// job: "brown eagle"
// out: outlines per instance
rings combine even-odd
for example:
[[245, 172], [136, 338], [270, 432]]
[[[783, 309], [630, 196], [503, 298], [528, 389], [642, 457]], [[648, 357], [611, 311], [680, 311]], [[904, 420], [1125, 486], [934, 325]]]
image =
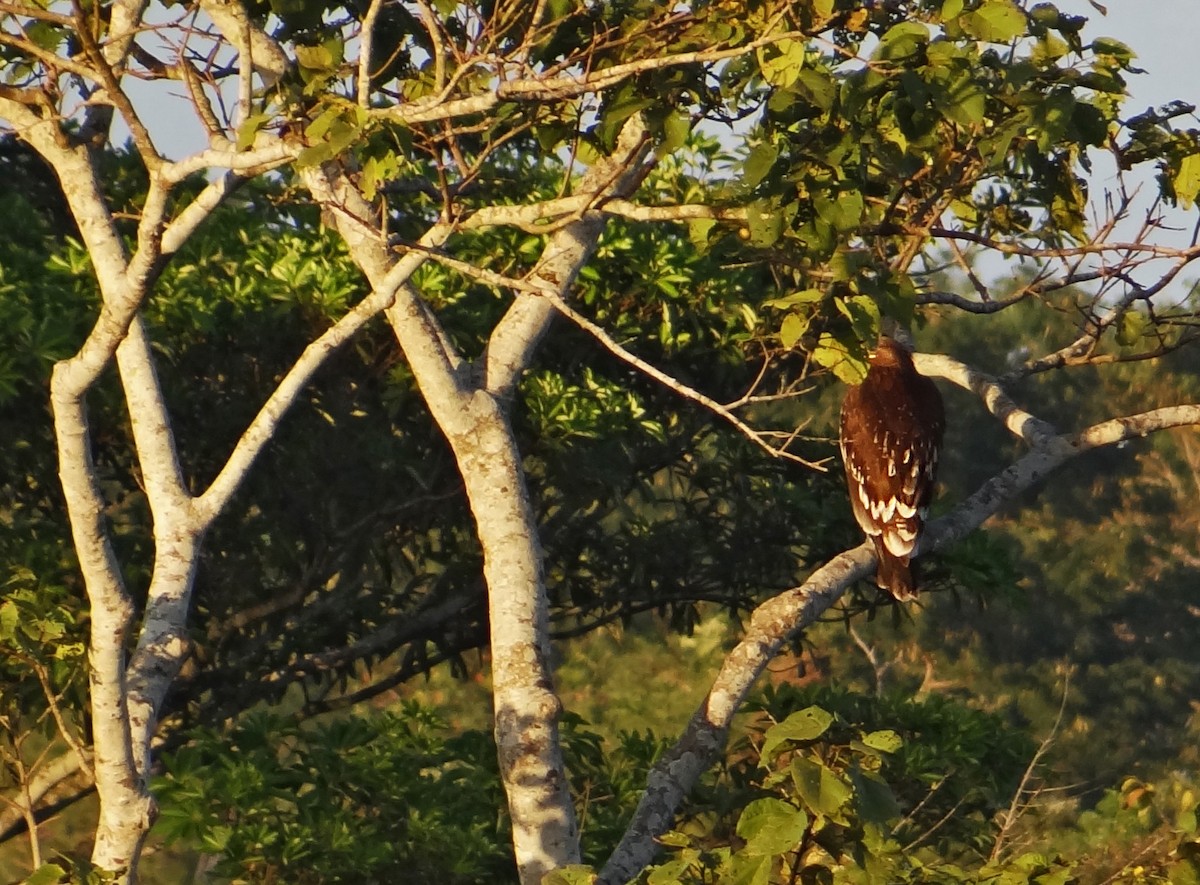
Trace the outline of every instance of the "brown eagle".
[[870, 357], [868, 373], [862, 383], [848, 391], [841, 410], [840, 445], [854, 516], [875, 547], [878, 563], [876, 583], [899, 601], [916, 598], [912, 559], [918, 548], [935, 482], [937, 464], [945, 423], [943, 401], [934, 383], [916, 371], [909, 351], [896, 340], [882, 335]]

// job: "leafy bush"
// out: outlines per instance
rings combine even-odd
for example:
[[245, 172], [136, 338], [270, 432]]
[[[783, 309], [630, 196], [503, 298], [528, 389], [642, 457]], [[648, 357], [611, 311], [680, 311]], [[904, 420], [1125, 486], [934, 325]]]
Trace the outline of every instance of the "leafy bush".
[[998, 718], [938, 698], [918, 701], [870, 697], [827, 689], [799, 690], [788, 686], [768, 692], [751, 706], [761, 714], [732, 749], [725, 769], [665, 841], [675, 856], [644, 874], [648, 885], [709, 882], [897, 883], [946, 882], [1064, 883], [1072, 881], [1069, 867], [1057, 857], [1028, 852], [1015, 857], [993, 848], [999, 833], [994, 819], [1008, 804], [1034, 749], [1027, 737], [1005, 726]]
[[418, 882], [462, 883], [512, 881], [515, 875], [506, 820], [495, 813], [503, 804], [492, 741], [479, 731], [448, 738], [436, 713], [407, 703], [397, 711], [364, 717], [347, 717], [314, 727], [298, 727], [272, 714], [251, 714], [225, 736], [202, 730], [187, 747], [164, 757], [165, 774], [155, 788], [163, 807], [156, 831], [169, 840], [189, 839], [205, 852], [221, 855], [214, 872], [245, 882], [333, 883]]

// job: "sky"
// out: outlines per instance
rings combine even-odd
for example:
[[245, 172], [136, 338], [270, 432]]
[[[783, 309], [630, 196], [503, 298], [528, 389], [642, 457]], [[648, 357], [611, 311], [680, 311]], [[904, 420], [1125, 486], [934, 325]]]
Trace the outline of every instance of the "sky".
[[[1084, 32], [1085, 39], [1106, 36], [1121, 40], [1138, 55], [1135, 64], [1145, 72], [1127, 77], [1131, 98], [1126, 106], [1128, 117], [1177, 99], [1200, 106], [1200, 54], [1197, 50], [1197, 41], [1200, 36], [1200, 0], [1097, 0], [1097, 4], [1084, 0], [1061, 0], [1056, 5], [1064, 12], [1086, 16], [1090, 20]], [[1156, 240], [1168, 245], [1181, 247], [1188, 245], [1199, 217], [1196, 207], [1189, 210], [1168, 210], [1164, 212], [1165, 229], [1156, 234]], [[1097, 156], [1089, 187], [1094, 202], [1116, 184], [1115, 169], [1106, 156]], [[1146, 169], [1126, 180], [1129, 185], [1140, 185], [1143, 198], [1140, 204], [1143, 214], [1157, 189], [1152, 169]], [[1200, 268], [1185, 273], [1162, 294], [1167, 301], [1185, 296], [1200, 273]], [[1158, 268], [1148, 266], [1138, 276], [1138, 282], [1145, 285], [1153, 282]], [[1176, 126], [1200, 129], [1200, 118], [1176, 120]], [[1123, 230], [1131, 235], [1140, 224], [1131, 221]], [[1098, 3], [1106, 9], [1104, 14], [1095, 7]]]

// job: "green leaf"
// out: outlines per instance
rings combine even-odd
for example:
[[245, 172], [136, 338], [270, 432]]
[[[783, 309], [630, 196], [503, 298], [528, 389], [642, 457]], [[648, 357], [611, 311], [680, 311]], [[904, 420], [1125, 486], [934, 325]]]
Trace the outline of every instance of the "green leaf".
[[296, 59], [301, 67], [313, 70], [326, 70], [332, 67], [335, 62], [334, 55], [330, 47], [323, 45], [311, 46], [297, 45], [295, 49]]
[[828, 264], [834, 282], [844, 282], [857, 279], [864, 270], [874, 267], [874, 258], [866, 249], [842, 249], [833, 256]]
[[537, 125], [533, 129], [534, 136], [543, 151], [551, 152], [558, 148], [565, 138], [576, 130], [574, 126], [562, 120], [554, 120]]
[[791, 293], [780, 298], [772, 299], [763, 302], [763, 306], [785, 309], [789, 309], [800, 304], [810, 304], [817, 303], [823, 300], [826, 293], [821, 289], [810, 288]]
[[780, 340], [783, 347], [790, 349], [795, 345], [808, 329], [809, 321], [806, 317], [796, 313], [790, 313], [783, 320], [780, 330]]
[[639, 94], [631, 83], [627, 83], [607, 102], [601, 113], [599, 122], [596, 128], [596, 133], [605, 150], [611, 150], [615, 145], [617, 136], [626, 120], [638, 113], [654, 105], [656, 99]]
[[929, 31], [925, 25], [916, 21], [904, 21], [892, 27], [882, 36], [874, 54], [876, 58], [887, 60], [904, 60], [916, 54], [920, 48], [929, 42]]
[[888, 784], [877, 774], [864, 771], [857, 766], [853, 766], [849, 773], [855, 792], [855, 801], [861, 818], [866, 822], [884, 825], [900, 816], [900, 808]]
[[[776, 749], [786, 742], [802, 742], [814, 740], [822, 735], [834, 721], [833, 715], [818, 706], [810, 706], [788, 716], [785, 720], [771, 727], [766, 733], [760, 756], [766, 762], [772, 758]], [[822, 340], [829, 333], [822, 333]]]
[[1180, 163], [1179, 170], [1172, 179], [1172, 183], [1176, 199], [1183, 208], [1190, 209], [1193, 205], [1200, 190], [1200, 153], [1185, 156]]
[[853, 789], [840, 776], [821, 762], [798, 755], [792, 760], [790, 769], [792, 778], [798, 793], [810, 809], [841, 824], [847, 824], [842, 811], [847, 802], [853, 796]]
[[250, 116], [238, 127], [236, 141], [237, 151], [248, 150], [253, 144], [256, 136], [265, 122], [270, 120], [271, 116], [267, 114], [256, 114]]
[[995, 43], [1007, 43], [1026, 32], [1027, 22], [1025, 13], [1010, 0], [987, 0], [978, 9], [962, 17], [960, 21], [965, 31], [971, 36], [978, 40]]
[[594, 869], [585, 865], [569, 865], [553, 871], [543, 878], [542, 885], [592, 885], [597, 879], [597, 875]]
[[672, 885], [681, 881], [688, 870], [697, 859], [695, 851], [688, 852], [682, 857], [673, 859], [651, 868], [646, 879], [648, 885]]
[[824, 331], [819, 337], [817, 345], [813, 351], [813, 359], [817, 364], [830, 369], [839, 380], [851, 385], [860, 383], [865, 378], [867, 369], [866, 362], [860, 357], [853, 353], [847, 343], [835, 337], [830, 333]]
[[15, 637], [20, 617], [20, 613], [17, 606], [10, 600], [0, 605], [0, 641], [10, 641]]
[[663, 121], [663, 134], [662, 149], [667, 152], [672, 152], [684, 146], [691, 129], [691, 116], [684, 110], [675, 110], [666, 116]]
[[396, 154], [390, 152], [382, 155], [369, 157], [362, 163], [362, 173], [360, 184], [364, 196], [369, 200], [374, 200], [380, 185], [385, 182], [398, 176], [401, 168], [400, 157]]
[[862, 743], [872, 749], [888, 753], [893, 753], [899, 750], [903, 744], [902, 738], [893, 730], [887, 729], [871, 732], [863, 737]]
[[724, 885], [770, 885], [773, 866], [773, 858], [769, 856], [754, 856], [740, 853], [731, 859], [728, 874], [722, 876], [720, 882]]
[[1193, 835], [1196, 833], [1198, 820], [1197, 815], [1197, 809], [1194, 807], [1181, 811], [1176, 818], [1175, 827], [1177, 831], [1186, 835]]
[[1123, 347], [1133, 347], [1141, 340], [1149, 323], [1147, 316], [1139, 310], [1126, 310], [1121, 316], [1116, 331], [1116, 339], [1118, 344]]
[[689, 238], [695, 248], [701, 252], [707, 252], [709, 245], [709, 235], [712, 229], [717, 223], [715, 219], [707, 218], [701, 218], [688, 221]]
[[1107, 37], [1101, 37], [1092, 41], [1090, 48], [1094, 54], [1110, 56], [1116, 59], [1122, 65], [1127, 67], [1137, 56], [1128, 45], [1120, 41]]
[[667, 847], [685, 848], [691, 845], [691, 839], [686, 834], [675, 831], [669, 831], [659, 837], [657, 841], [661, 844]]
[[322, 139], [326, 134], [341, 117], [341, 109], [335, 106], [330, 106], [320, 113], [305, 129], [305, 135], [309, 140], [314, 141]]
[[758, 49], [758, 57], [763, 78], [774, 86], [788, 88], [795, 83], [804, 65], [807, 46], [802, 40], [789, 39]]
[[787, 802], [773, 797], [766, 797], [750, 802], [742, 812], [736, 827], [737, 834], [746, 840], [745, 853], [752, 856], [774, 856], [794, 849], [804, 834], [808, 821], [807, 815], [801, 810]]
[[828, 111], [833, 108], [838, 92], [838, 85], [828, 73], [810, 68], [801, 69], [793, 88], [801, 95], [822, 111]]
[[750, 151], [743, 165], [743, 174], [742, 183], [747, 189], [754, 188], [765, 178], [775, 163], [778, 156], [778, 148], [775, 144], [768, 142], [759, 142]]
[[986, 116], [987, 104], [987, 95], [969, 71], [961, 71], [943, 83], [934, 93], [934, 99], [937, 106], [948, 119], [963, 126], [974, 127], [983, 122]]
[[872, 340], [877, 337], [881, 323], [880, 311], [874, 300], [868, 296], [862, 295], [834, 298], [834, 306], [851, 322], [851, 327], [856, 338], [863, 341]]
[[757, 248], [767, 248], [779, 240], [782, 235], [786, 225], [796, 208], [794, 203], [782, 208], [775, 200], [765, 199], [753, 202], [747, 208], [747, 225], [751, 244]]
[[860, 224], [864, 209], [864, 202], [861, 193], [854, 191], [840, 192], [831, 198], [823, 194], [814, 197], [814, 207], [818, 215], [840, 233], [845, 233], [855, 230]]
[[67, 871], [57, 864], [50, 863], [39, 867], [32, 875], [25, 879], [23, 885], [57, 885], [63, 878], [67, 876]]

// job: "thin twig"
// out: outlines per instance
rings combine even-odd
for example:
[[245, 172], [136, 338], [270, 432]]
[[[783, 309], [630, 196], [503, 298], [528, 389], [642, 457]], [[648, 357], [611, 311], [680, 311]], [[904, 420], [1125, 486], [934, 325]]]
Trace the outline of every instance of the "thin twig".
[[1025, 796], [1036, 796], [1038, 791], [1027, 789], [1042, 759], [1053, 744], [1062, 722], [1069, 694], [1070, 672], [1064, 674], [1064, 683], [1061, 702], [1056, 718], [1049, 732], [1039, 745], [1029, 762], [1014, 793], [1008, 809], [1002, 816], [1003, 820], [988, 858], [989, 863], [998, 860], [1009, 832], [1024, 811], [1030, 807], [1031, 802], [1022, 802]]

